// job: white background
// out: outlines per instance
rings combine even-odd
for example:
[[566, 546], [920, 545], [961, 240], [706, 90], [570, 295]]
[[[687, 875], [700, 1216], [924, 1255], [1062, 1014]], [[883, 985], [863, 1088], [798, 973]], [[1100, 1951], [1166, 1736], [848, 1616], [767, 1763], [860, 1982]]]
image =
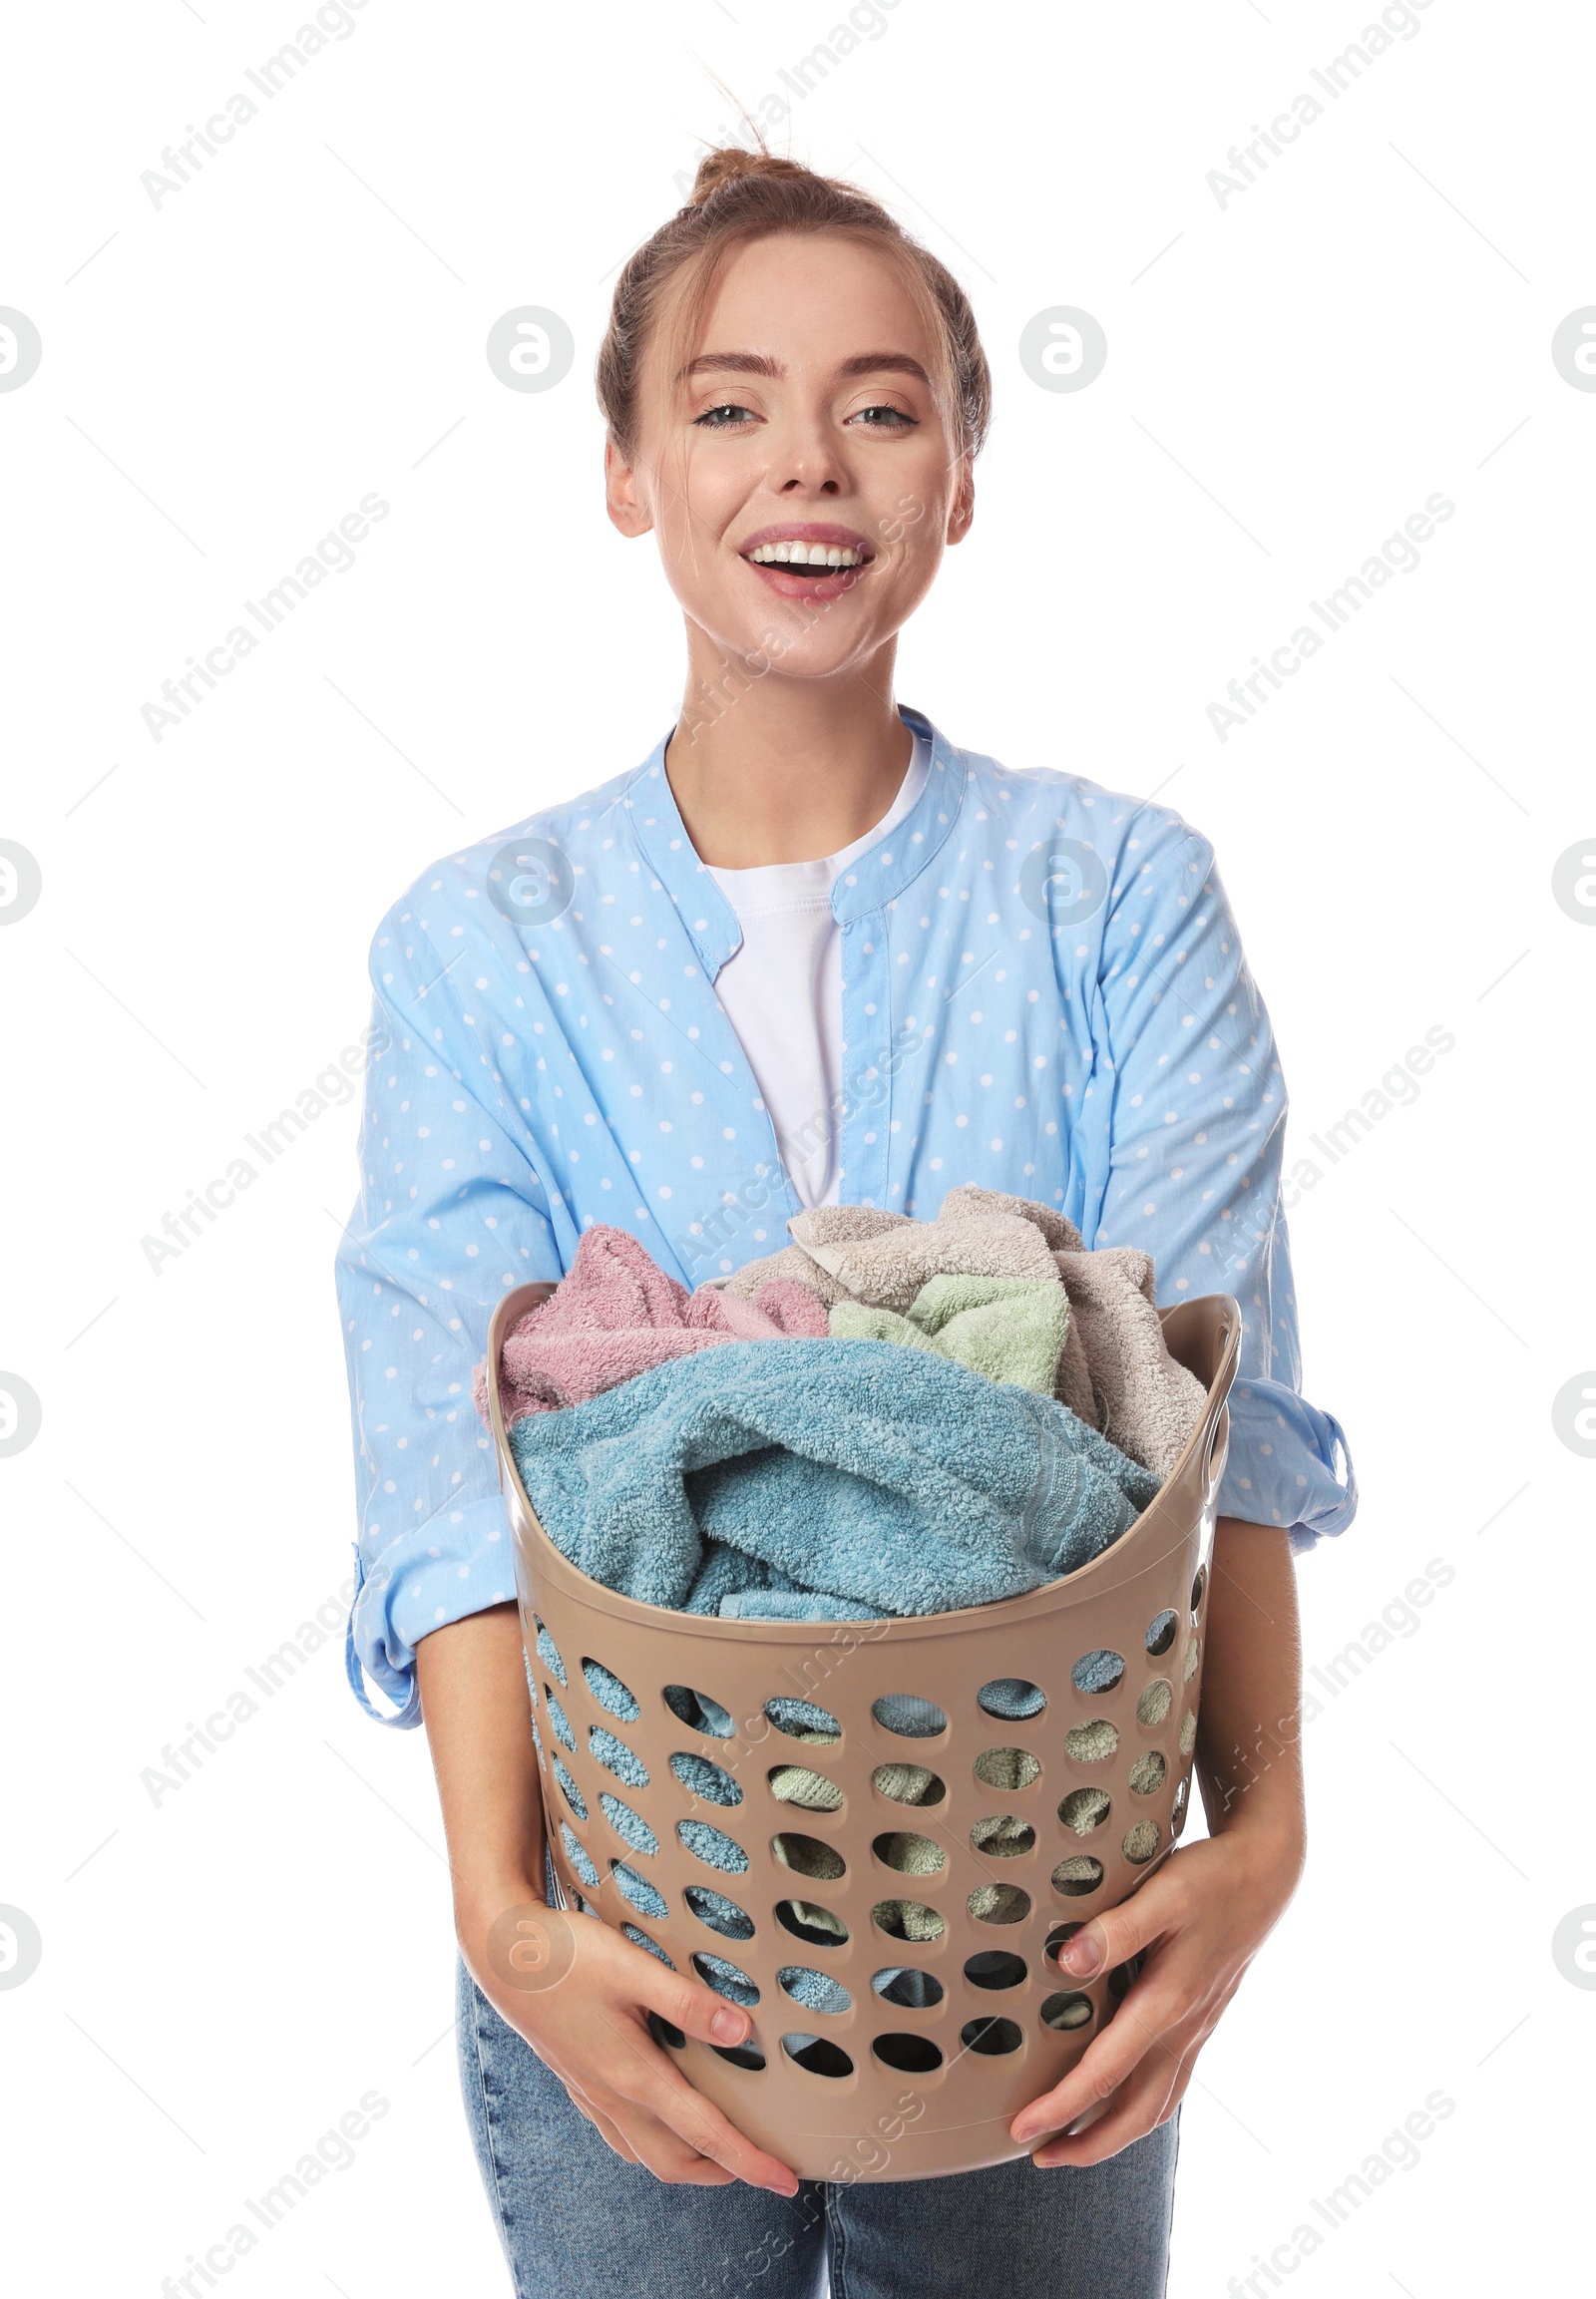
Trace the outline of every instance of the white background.
[[[0, 1997], [0, 2142], [19, 2292], [155, 2294], [369, 2091], [390, 2110], [227, 2282], [238, 2294], [496, 2295], [507, 2287], [455, 2091], [447, 1873], [423, 1739], [371, 1725], [347, 1696], [336, 1636], [186, 1784], [154, 1803], [140, 1775], [337, 1590], [348, 1570], [354, 1487], [330, 1257], [355, 1189], [353, 1106], [332, 1111], [159, 1277], [140, 1242], [330, 1062], [367, 1019], [366, 944], [385, 906], [431, 858], [635, 763], [670, 724], [680, 689], [680, 631], [655, 561], [603, 520], [591, 370], [617, 261], [678, 202], [675, 176], [733, 115], [704, 68], [756, 104], [846, 11], [736, 0], [570, 11], [374, 0], [189, 184], [154, 206], [139, 178], [298, 28], [288, 0], [152, 0], [12, 17], [0, 296], [41, 331], [40, 371], [0, 402], [8, 690], [1, 832], [37, 857], [43, 898], [0, 936], [9, 1127], [0, 1363], [40, 1395], [42, 1433], [0, 1468], [6, 1613], [0, 1898], [39, 1926], [40, 1968]], [[1307, 1726], [1314, 1838], [1309, 1880], [1202, 2060], [1184, 2120], [1172, 2292], [1221, 2295], [1436, 2090], [1456, 2111], [1287, 2282], [1318, 2298], [1559, 2287], [1559, 2226], [1590, 2159], [1583, 2099], [1596, 2001], [1555, 1968], [1552, 1929], [1596, 1894], [1588, 1831], [1591, 1463], [1556, 1438], [1551, 1398], [1596, 1359], [1587, 1164], [1593, 933], [1552, 899], [1553, 865], [1592, 831], [1589, 546], [1596, 400], [1553, 367], [1553, 329], [1596, 296], [1590, 234], [1591, 24], [1577, 9], [1435, 0], [1336, 103], [1308, 77], [1364, 30], [1353, 0], [983, 9], [901, 0], [771, 140], [883, 195], [968, 284], [994, 364], [998, 410], [973, 532], [904, 641], [899, 692], [964, 745], [1166, 798], [1213, 839], [1284, 1053], [1297, 1156], [1436, 1024], [1456, 1045], [1293, 1213], [1307, 1386], [1348, 1428], [1364, 1494], [1356, 1526], [1301, 1566], [1308, 1659], [1324, 1667], [1433, 1558], [1455, 1577]], [[155, 743], [140, 710], [374, 489], [391, 515], [223, 686]], [[1268, 706], [1221, 744], [1206, 709], [1439, 490], [1456, 514]], [[511, 392], [483, 355], [490, 325], [524, 303], [565, 316], [578, 359], [557, 389]], [[1056, 304], [1096, 315], [1110, 356], [1088, 390], [1040, 390], [1018, 364], [1022, 325]], [[1305, 90], [1326, 115], [1222, 209], [1204, 177]]]

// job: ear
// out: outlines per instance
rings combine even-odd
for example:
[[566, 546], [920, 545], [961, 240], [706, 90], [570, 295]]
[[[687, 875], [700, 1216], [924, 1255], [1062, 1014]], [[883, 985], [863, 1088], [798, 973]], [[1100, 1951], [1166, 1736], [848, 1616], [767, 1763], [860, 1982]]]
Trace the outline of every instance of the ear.
[[950, 509], [946, 541], [950, 547], [962, 542], [973, 524], [975, 504], [974, 475], [967, 457], [961, 461], [958, 480]]
[[612, 441], [606, 441], [604, 452], [604, 479], [607, 516], [619, 533], [633, 539], [650, 531], [653, 524], [652, 514], [638, 481], [636, 469], [622, 460]]

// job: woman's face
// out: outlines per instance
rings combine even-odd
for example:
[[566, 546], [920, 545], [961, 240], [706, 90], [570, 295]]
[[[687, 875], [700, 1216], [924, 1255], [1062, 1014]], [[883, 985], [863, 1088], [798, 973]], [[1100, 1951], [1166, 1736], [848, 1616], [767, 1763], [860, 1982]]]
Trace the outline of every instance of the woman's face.
[[[643, 427], [633, 465], [605, 455], [609, 517], [626, 536], [655, 533], [667, 577], [686, 615], [718, 649], [788, 676], [823, 678], [861, 665], [897, 632], [929, 589], [947, 545], [962, 540], [974, 513], [969, 467], [938, 416], [929, 382], [935, 354], [912, 302], [887, 260], [847, 237], [776, 235], [740, 247], [724, 266], [668, 418], [659, 413], [658, 372], [642, 376]], [[657, 328], [643, 362], [659, 357]]]

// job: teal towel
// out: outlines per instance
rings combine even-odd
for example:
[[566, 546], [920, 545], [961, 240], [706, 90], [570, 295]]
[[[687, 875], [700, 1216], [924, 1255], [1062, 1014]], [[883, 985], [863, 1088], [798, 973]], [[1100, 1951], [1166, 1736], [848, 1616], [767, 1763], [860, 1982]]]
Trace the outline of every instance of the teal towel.
[[552, 1540], [589, 1577], [639, 1601], [669, 1609], [718, 1614], [723, 1600], [756, 1590], [816, 1594], [859, 1607], [856, 1617], [929, 1614], [1005, 1599], [1076, 1569], [1117, 1539], [1155, 1495], [1159, 1482], [1053, 1399], [980, 1375], [948, 1358], [882, 1341], [797, 1339], [733, 1342], [668, 1361], [578, 1404], [524, 1418], [509, 1439], [528, 1497]]

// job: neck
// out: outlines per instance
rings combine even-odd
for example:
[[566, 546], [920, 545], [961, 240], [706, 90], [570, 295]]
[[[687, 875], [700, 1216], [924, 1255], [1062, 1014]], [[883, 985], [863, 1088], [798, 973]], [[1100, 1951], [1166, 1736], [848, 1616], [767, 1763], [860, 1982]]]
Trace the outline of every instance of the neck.
[[914, 738], [891, 700], [895, 645], [890, 641], [865, 664], [828, 678], [785, 678], [773, 667], [756, 677], [723, 667], [706, 641], [707, 666], [693, 660], [679, 724], [666, 747], [664, 763], [671, 790], [697, 856], [710, 867], [734, 869], [821, 859], [863, 837], [890, 810], [911, 760]]

